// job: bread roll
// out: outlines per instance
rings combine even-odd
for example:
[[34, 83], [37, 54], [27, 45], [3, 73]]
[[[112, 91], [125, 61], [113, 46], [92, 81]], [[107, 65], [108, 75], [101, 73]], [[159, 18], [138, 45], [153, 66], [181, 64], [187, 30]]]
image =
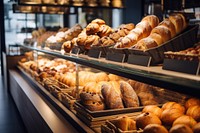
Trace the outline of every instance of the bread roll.
[[164, 110], [174, 108], [172, 109], [176, 109], [180, 110], [181, 113], [182, 111], [183, 115], [185, 113], [185, 109], [184, 106], [180, 105], [179, 103], [173, 102], [165, 102], [167, 103], [163, 104], [162, 109]]
[[171, 109], [167, 109], [163, 110], [163, 111], [161, 115], [161, 119], [164, 124], [168, 125], [172, 125], [175, 120], [185, 114], [179, 110], [175, 108], [169, 108]]
[[81, 103], [88, 109], [92, 111], [104, 110], [105, 108], [104, 104], [102, 100], [99, 95], [100, 94], [92, 93], [83, 92], [81, 93], [80, 94]]
[[191, 128], [184, 124], [178, 124], [174, 126], [170, 129], [169, 133], [193, 133], [193, 132]]
[[157, 124], [150, 124], [148, 125], [144, 128], [143, 133], [168, 133], [168, 131], [164, 126]]
[[122, 99], [125, 106], [125, 107], [129, 108], [127, 107], [138, 107], [139, 105], [139, 100], [137, 95], [133, 89], [130, 84], [124, 81], [120, 81], [120, 88], [122, 96]]
[[150, 112], [151, 113], [156, 114], [154, 115], [158, 116], [158, 118], [161, 118], [162, 111], [161, 107], [160, 109], [157, 105], [148, 105], [144, 107], [142, 111], [142, 113]]
[[195, 98], [191, 98], [187, 100], [185, 104], [185, 108], [188, 109], [190, 107], [198, 105], [200, 106], [200, 99]]
[[173, 122], [173, 126], [177, 124], [184, 124], [188, 126], [192, 129], [197, 123], [191, 116], [184, 115], [178, 118]]
[[136, 118], [136, 122], [137, 128], [139, 128], [144, 129], [147, 125], [152, 124], [157, 124], [161, 125], [162, 123], [160, 119], [155, 115], [151, 113], [146, 112], [148, 113], [143, 113], [137, 116]]
[[196, 105], [197, 106], [193, 106], [189, 107], [186, 113], [188, 115], [192, 117], [198, 122], [200, 122], [200, 106]]
[[102, 87], [101, 92], [105, 102], [107, 108], [110, 109], [115, 109], [124, 108], [121, 97], [119, 93], [117, 91], [112, 85], [108, 84], [106, 84], [102, 85]]
[[124, 116], [119, 118], [118, 118], [115, 123], [115, 126], [123, 131], [137, 130], [136, 123], [134, 120], [126, 116]]

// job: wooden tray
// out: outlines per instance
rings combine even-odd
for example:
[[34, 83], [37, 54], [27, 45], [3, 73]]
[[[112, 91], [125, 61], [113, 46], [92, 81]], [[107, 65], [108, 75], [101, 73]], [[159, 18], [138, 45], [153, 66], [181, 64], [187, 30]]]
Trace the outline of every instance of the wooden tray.
[[137, 130], [123, 131], [115, 126], [111, 121], [106, 121], [105, 125], [102, 125], [101, 128], [102, 133], [143, 133], [143, 130], [139, 129], [140, 130]]
[[61, 95], [61, 101], [65, 106], [71, 110], [74, 110], [74, 102], [77, 100], [67, 92], [63, 92]]
[[119, 109], [110, 109], [98, 111], [91, 111], [84, 107], [80, 102], [81, 101], [77, 101], [76, 100], [75, 105], [81, 109], [81, 110], [87, 114], [88, 114], [93, 117], [99, 117], [113, 115], [120, 114], [129, 113], [138, 112], [143, 111], [141, 110], [145, 107], [144, 106], [136, 107], [127, 108]]
[[120, 116], [126, 115], [127, 116], [135, 116], [139, 114], [143, 108], [144, 107], [140, 107], [136, 109], [132, 108], [117, 109], [113, 110], [109, 110], [95, 111], [90, 111], [84, 107], [84, 106], [79, 103], [79, 101], [75, 101], [74, 105], [74, 109], [76, 112], [77, 117], [78, 117], [88, 125], [88, 126], [93, 127], [99, 127], [103, 124], [105, 124], [106, 120], [111, 120], [116, 118]]

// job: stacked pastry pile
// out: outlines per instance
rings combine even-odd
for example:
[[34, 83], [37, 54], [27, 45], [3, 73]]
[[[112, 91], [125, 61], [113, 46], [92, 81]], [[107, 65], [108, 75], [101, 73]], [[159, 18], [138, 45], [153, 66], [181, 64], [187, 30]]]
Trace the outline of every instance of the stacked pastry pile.
[[142, 109], [142, 113], [134, 118], [126, 117], [128, 116], [121, 117], [113, 121], [111, 121], [116, 127], [123, 131], [127, 131], [134, 130], [142, 129], [144, 133], [173, 133], [199, 133], [200, 129], [200, 100], [196, 98], [191, 98], [186, 101], [184, 105], [174, 102], [168, 102], [164, 104], [161, 108], [155, 105], [151, 105], [145, 106], [143, 110]]
[[142, 50], [144, 51], [149, 49], [152, 48], [159, 46], [164, 43], [168, 41], [175, 36], [185, 29], [187, 26], [186, 20], [184, 16], [181, 14], [172, 14], [174, 15], [170, 15], [169, 18], [164, 19], [159, 25], [152, 29], [149, 36], [144, 38], [137, 42], [133, 48], [136, 49]]
[[74, 38], [70, 41], [67, 41], [67, 42], [63, 44], [63, 49], [64, 47], [65, 52], [69, 52], [75, 45], [82, 47], [83, 47], [88, 50], [89, 49], [94, 46], [100, 46], [104, 47], [107, 46], [111, 46], [115, 44], [118, 40], [120, 38], [125, 36], [134, 28], [134, 24], [131, 23], [127, 24], [123, 24], [113, 31], [113, 30], [110, 26], [106, 25], [105, 21], [101, 19], [96, 19], [94, 20], [86, 26], [86, 28], [82, 30], [82, 32], [78, 35], [79, 36]]

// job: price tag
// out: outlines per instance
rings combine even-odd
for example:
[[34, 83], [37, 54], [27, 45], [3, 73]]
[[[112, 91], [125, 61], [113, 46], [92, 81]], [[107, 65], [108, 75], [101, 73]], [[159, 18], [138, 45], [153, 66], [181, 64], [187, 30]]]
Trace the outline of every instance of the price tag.
[[145, 66], [149, 67], [151, 63], [151, 57], [149, 56], [140, 55], [136, 55], [132, 54], [133, 55], [129, 55], [127, 63], [137, 65]]
[[106, 60], [115, 61], [115, 62], [119, 62], [123, 63], [125, 59], [125, 54], [117, 53], [107, 53], [106, 58]]
[[101, 56], [102, 51], [101, 51], [98, 49], [90, 49], [88, 53], [88, 56], [95, 58], [100, 58]]

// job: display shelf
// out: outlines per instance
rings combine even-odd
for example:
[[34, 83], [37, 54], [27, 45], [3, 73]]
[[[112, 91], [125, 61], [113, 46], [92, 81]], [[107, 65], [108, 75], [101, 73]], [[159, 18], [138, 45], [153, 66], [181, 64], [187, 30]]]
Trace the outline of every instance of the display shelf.
[[90, 132], [91, 133], [95, 132], [94, 130], [100, 130], [98, 129], [92, 129], [86, 125], [80, 120], [76, 117], [75, 112], [73, 112], [68, 109], [56, 98], [48, 91], [41, 85], [37, 82], [36, 82], [34, 78], [33, 78], [22, 69], [23, 68], [18, 67], [19, 72], [22, 77], [28, 81], [26, 82], [28, 82], [33, 85], [35, 90], [40, 92], [50, 103], [52, 105], [57, 109], [55, 110], [58, 110], [67, 121], [70, 122], [71, 125], [73, 125], [73, 127], [76, 127], [76, 130], [82, 133]]
[[55, 56], [56, 57], [62, 58], [76, 63], [90, 67], [100, 70], [118, 75], [124, 77], [142, 82], [153, 85], [165, 88], [170, 90], [179, 92], [193, 96], [195, 96], [200, 97], [200, 92], [199, 94], [200, 88], [200, 76], [192, 75], [164, 70], [162, 70], [162, 66], [142, 67], [143, 66], [132, 65], [125, 63], [118, 63], [106, 60], [104, 58], [98, 59], [93, 58], [89, 57], [86, 55], [79, 55], [63, 54], [59, 51], [55, 51], [46, 49], [42, 49], [37, 47], [32, 47], [21, 45], [19, 46], [29, 49], [34, 50]]

